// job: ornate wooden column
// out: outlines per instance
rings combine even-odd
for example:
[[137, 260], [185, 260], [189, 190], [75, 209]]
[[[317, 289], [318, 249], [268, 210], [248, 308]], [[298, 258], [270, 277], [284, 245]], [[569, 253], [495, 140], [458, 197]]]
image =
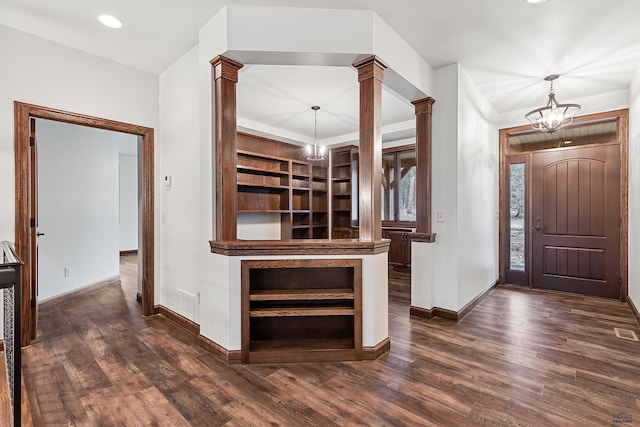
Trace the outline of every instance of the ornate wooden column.
[[381, 119], [382, 107], [381, 103], [383, 78], [386, 67], [377, 57], [373, 56], [354, 64], [358, 71], [358, 80], [360, 85], [359, 170], [359, 238], [363, 241], [378, 241], [382, 239], [381, 207], [381, 183], [382, 149]]
[[432, 163], [432, 154], [431, 150], [432, 142], [432, 106], [435, 101], [432, 97], [428, 97], [411, 102], [415, 106], [416, 124], [416, 156], [417, 160], [416, 179], [416, 198], [417, 202], [416, 211], [416, 233], [431, 235], [431, 207]]
[[238, 71], [244, 65], [222, 56], [218, 56], [210, 61], [213, 67], [215, 85], [214, 89], [215, 107], [214, 117], [215, 147], [215, 181], [216, 219], [215, 224], [216, 240], [223, 241], [231, 241], [237, 239], [237, 182], [236, 167], [237, 145], [236, 123], [237, 119], [236, 104], [236, 84], [238, 80]]

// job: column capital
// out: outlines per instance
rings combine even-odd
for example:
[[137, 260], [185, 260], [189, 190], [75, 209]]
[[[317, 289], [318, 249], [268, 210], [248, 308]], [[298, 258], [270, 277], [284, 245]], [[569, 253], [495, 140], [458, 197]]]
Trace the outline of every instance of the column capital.
[[375, 78], [380, 81], [383, 81], [384, 71], [387, 67], [385, 63], [374, 55], [366, 58], [353, 64], [353, 67], [358, 70], [358, 81], [360, 82], [371, 78]]
[[431, 97], [428, 97], [416, 100], [410, 102], [415, 106], [415, 115], [422, 114], [432, 114], [432, 106], [435, 102], [435, 99]]
[[242, 68], [243, 64], [228, 58], [221, 55], [218, 55], [210, 61], [210, 62], [214, 69], [214, 81], [223, 78], [238, 83], [238, 70]]

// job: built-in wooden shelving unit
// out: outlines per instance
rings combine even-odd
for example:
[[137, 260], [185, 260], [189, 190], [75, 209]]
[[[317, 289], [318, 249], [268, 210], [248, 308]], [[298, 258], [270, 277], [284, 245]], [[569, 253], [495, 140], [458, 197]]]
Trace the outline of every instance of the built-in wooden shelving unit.
[[239, 133], [239, 147], [237, 151], [237, 213], [281, 213], [281, 239], [325, 239], [329, 237], [327, 204], [328, 190], [326, 163], [308, 162], [302, 159], [304, 148], [261, 137]]
[[362, 360], [362, 334], [361, 259], [307, 259], [303, 260], [245, 260], [241, 262], [242, 312], [242, 363], [254, 363], [354, 360]]
[[290, 160], [242, 150], [237, 151], [237, 206], [238, 212], [278, 212], [285, 213], [289, 212], [290, 168]]
[[329, 228], [328, 220], [329, 216], [328, 209], [328, 194], [329, 190], [328, 183], [328, 168], [323, 165], [312, 164], [312, 178], [311, 182], [312, 188], [312, 204], [311, 227], [312, 238], [317, 239], [325, 239], [329, 238]]
[[354, 180], [354, 172], [353, 168], [357, 166], [357, 147], [353, 146], [348, 146], [331, 150], [332, 162], [331, 161], [332, 175], [331, 180], [332, 190], [331, 195], [332, 205], [331, 209], [332, 215], [332, 238], [354, 238], [356, 233], [354, 219], [353, 205], [353, 201], [357, 202], [357, 184]]

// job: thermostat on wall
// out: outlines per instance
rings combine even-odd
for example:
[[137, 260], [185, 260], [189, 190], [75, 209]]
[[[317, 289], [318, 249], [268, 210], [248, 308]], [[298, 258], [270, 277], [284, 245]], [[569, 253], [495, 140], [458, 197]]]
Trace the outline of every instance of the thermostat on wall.
[[172, 182], [172, 177], [169, 173], [168, 175], [165, 175], [163, 179], [165, 187], [166, 186], [171, 186]]

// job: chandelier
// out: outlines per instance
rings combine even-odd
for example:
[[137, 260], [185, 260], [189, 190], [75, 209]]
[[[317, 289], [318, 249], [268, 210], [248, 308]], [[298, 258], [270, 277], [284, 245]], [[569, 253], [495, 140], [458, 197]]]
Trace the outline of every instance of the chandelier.
[[305, 159], [308, 161], [322, 161], [326, 159], [326, 151], [324, 146], [319, 146], [317, 143], [317, 113], [320, 108], [319, 106], [311, 106], [311, 108], [314, 112], [314, 145], [309, 144], [306, 148], [306, 155]]
[[581, 108], [580, 104], [560, 104], [556, 99], [553, 86], [553, 82], [560, 77], [558, 74], [552, 74], [543, 79], [550, 82], [550, 90], [548, 96], [548, 103], [543, 107], [535, 109], [526, 114], [525, 118], [531, 122], [533, 128], [547, 133], [551, 133], [572, 123], [574, 117]]

